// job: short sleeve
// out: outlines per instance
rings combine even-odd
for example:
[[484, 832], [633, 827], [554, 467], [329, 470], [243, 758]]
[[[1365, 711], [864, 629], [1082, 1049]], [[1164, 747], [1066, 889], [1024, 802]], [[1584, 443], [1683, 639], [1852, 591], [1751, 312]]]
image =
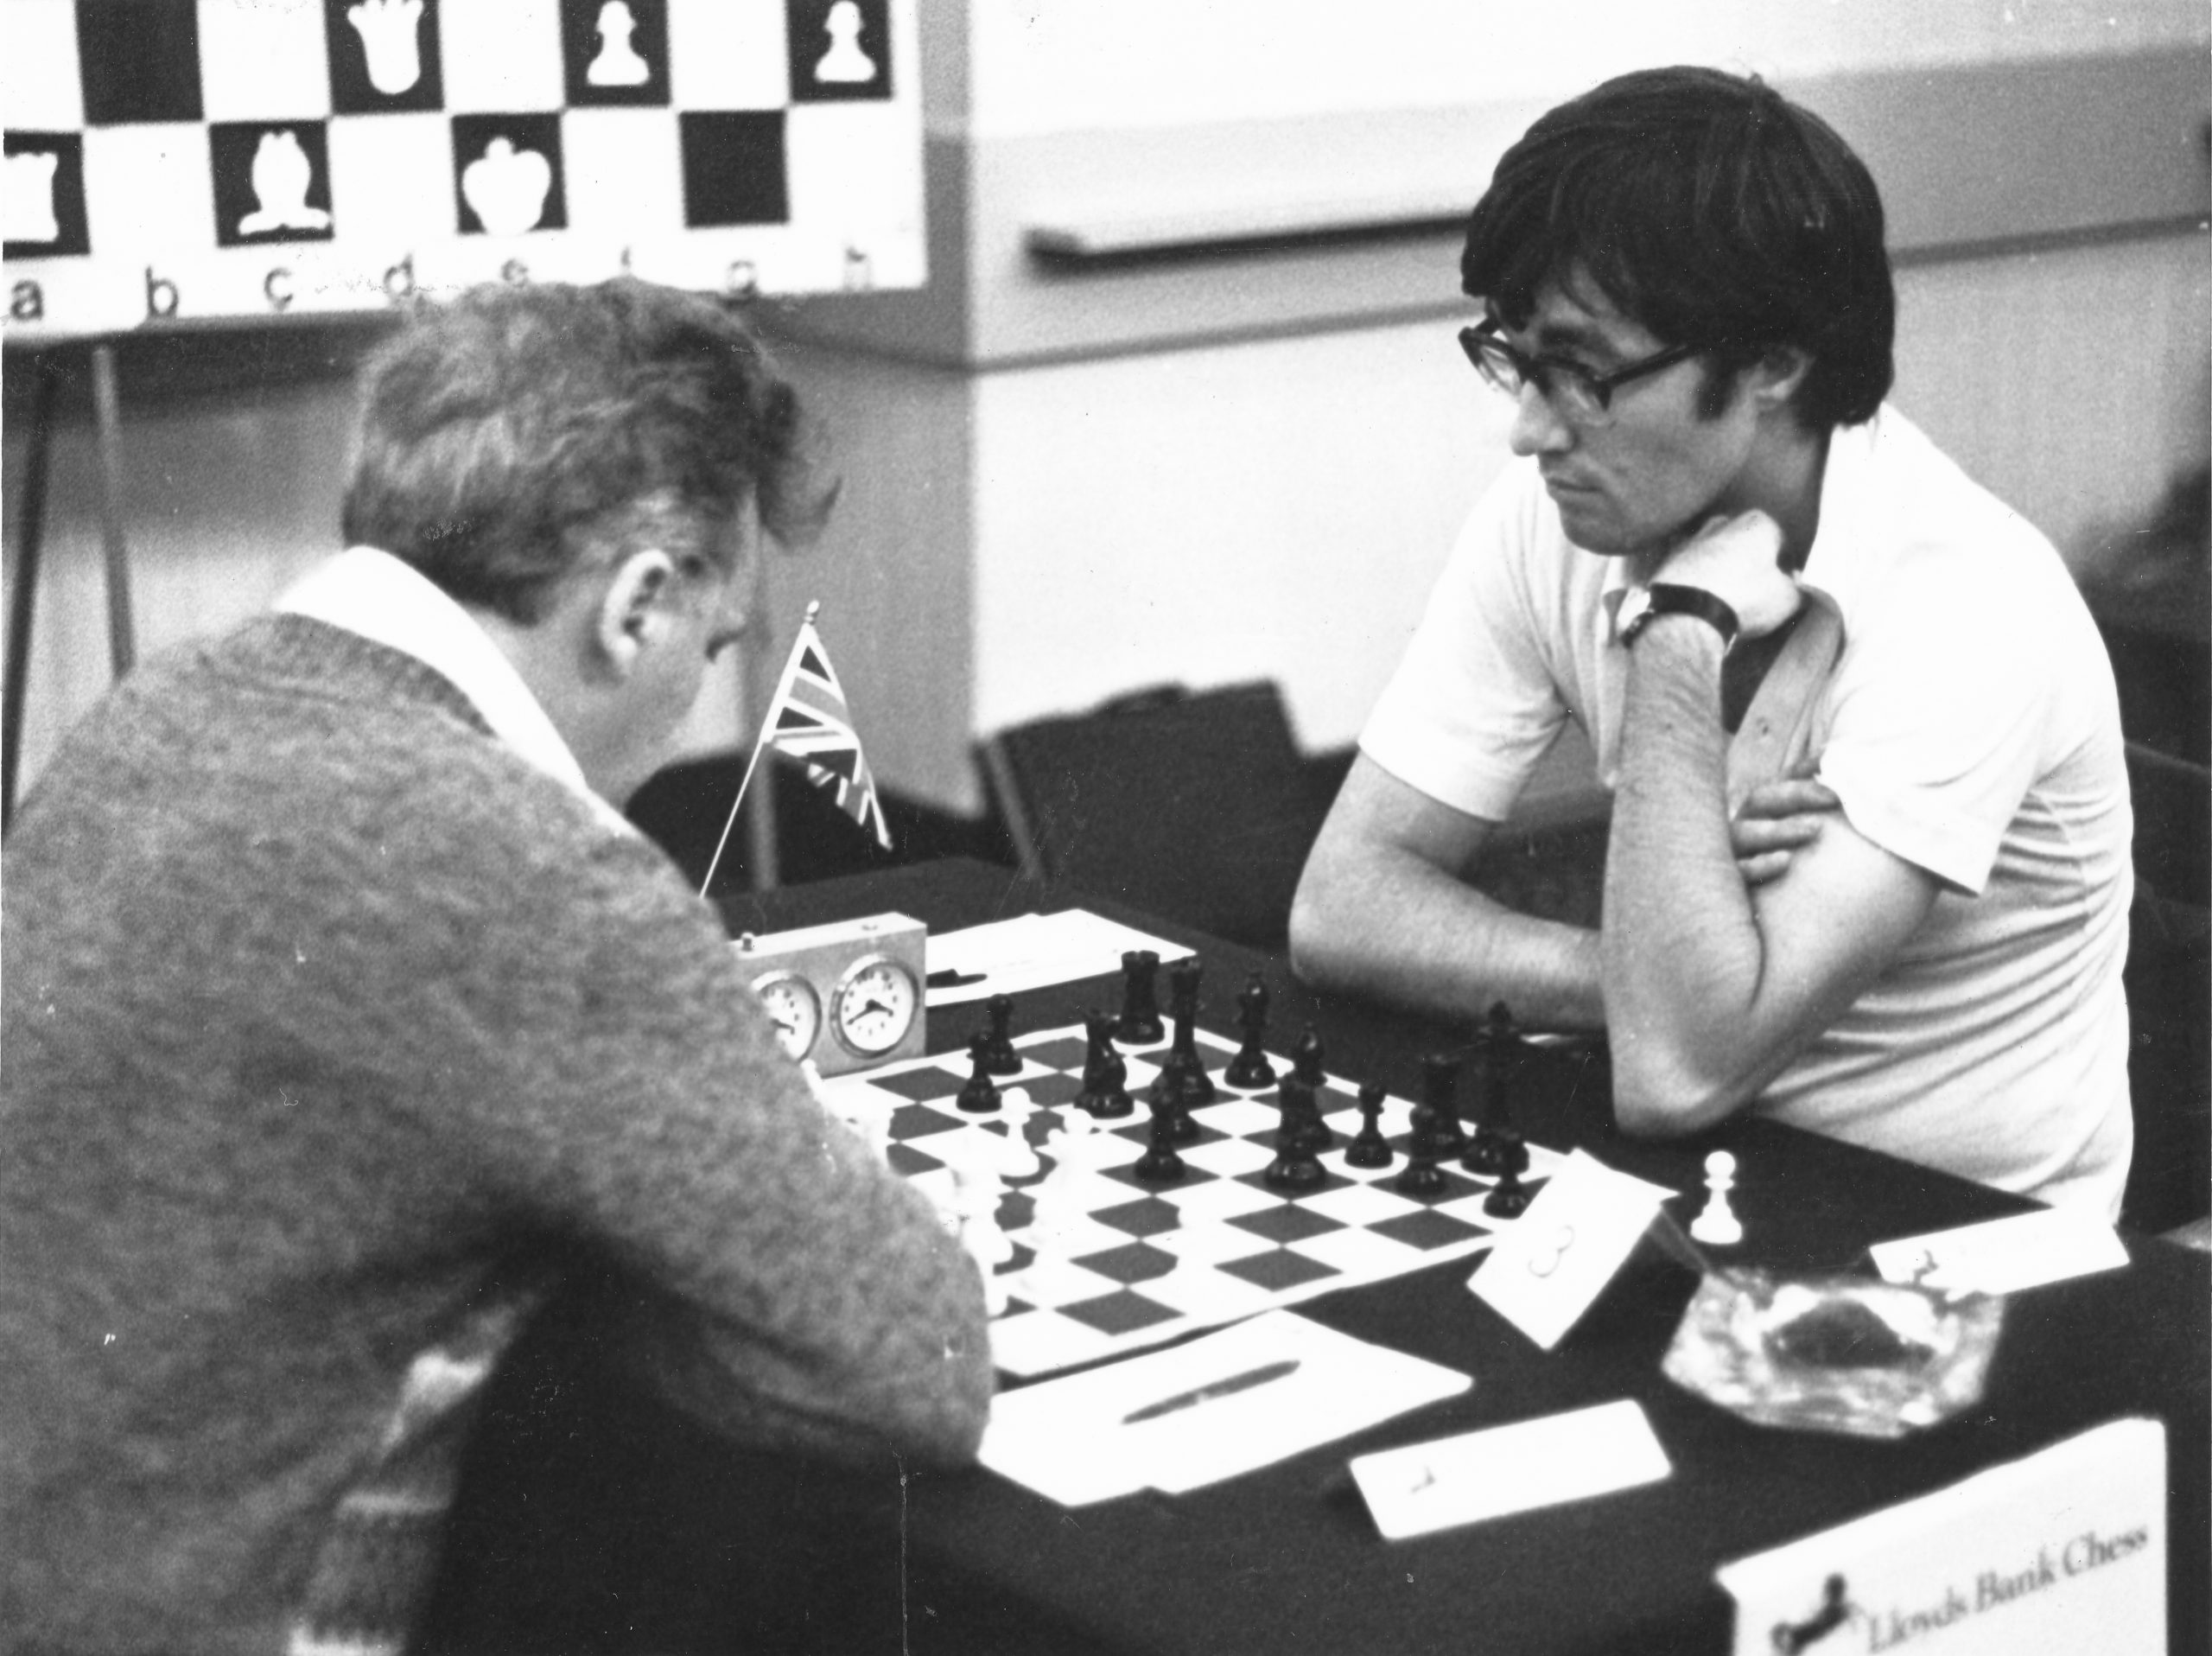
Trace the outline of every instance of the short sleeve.
[[1362, 752], [1395, 778], [1445, 805], [1493, 822], [1504, 819], [1567, 714], [1545, 654], [1547, 589], [1541, 569], [1547, 545], [1537, 508], [1542, 500], [1534, 468], [1516, 464], [1479, 500], [1460, 535], [1402, 662], [1383, 691], [1359, 738]]

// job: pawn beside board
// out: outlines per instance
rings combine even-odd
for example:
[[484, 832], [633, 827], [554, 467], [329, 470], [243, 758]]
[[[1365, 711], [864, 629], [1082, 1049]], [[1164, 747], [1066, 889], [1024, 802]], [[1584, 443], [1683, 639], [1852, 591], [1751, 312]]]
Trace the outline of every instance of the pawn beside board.
[[1736, 1158], [1729, 1152], [1721, 1150], [1709, 1154], [1705, 1162], [1707, 1203], [1690, 1226], [1690, 1234], [1697, 1242], [1713, 1246], [1732, 1246], [1743, 1241], [1744, 1229], [1732, 1207], [1731, 1198], [1737, 1169]]

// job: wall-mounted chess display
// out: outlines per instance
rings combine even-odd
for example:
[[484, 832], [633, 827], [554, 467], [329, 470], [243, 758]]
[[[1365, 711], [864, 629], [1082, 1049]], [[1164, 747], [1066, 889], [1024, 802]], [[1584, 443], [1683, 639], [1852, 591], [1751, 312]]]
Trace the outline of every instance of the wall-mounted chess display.
[[155, 321], [366, 310], [492, 279], [595, 281], [622, 271], [696, 290], [744, 295], [916, 286], [925, 278], [918, 71], [913, 0], [7, 0], [4, 247], [10, 337], [104, 333]]

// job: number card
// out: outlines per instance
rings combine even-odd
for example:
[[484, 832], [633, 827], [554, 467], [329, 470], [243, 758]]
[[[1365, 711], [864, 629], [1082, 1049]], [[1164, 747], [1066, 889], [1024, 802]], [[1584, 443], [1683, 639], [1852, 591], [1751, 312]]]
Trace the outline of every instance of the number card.
[[1540, 1191], [1517, 1224], [1502, 1238], [1469, 1281], [1469, 1288], [1545, 1350], [1554, 1348], [1618, 1272], [1664, 1201], [1675, 1192], [1606, 1167], [1585, 1152], [1576, 1150]]

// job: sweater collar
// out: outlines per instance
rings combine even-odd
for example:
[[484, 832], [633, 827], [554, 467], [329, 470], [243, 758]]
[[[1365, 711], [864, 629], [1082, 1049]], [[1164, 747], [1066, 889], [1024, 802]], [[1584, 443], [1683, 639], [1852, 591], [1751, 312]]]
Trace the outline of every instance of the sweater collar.
[[356, 634], [416, 659], [449, 680], [471, 703], [500, 742], [520, 757], [587, 801], [603, 821], [634, 831], [621, 813], [591, 788], [571, 750], [522, 677], [466, 608], [408, 564], [373, 546], [354, 546], [326, 560], [287, 590], [276, 603], [277, 612], [303, 615]]

